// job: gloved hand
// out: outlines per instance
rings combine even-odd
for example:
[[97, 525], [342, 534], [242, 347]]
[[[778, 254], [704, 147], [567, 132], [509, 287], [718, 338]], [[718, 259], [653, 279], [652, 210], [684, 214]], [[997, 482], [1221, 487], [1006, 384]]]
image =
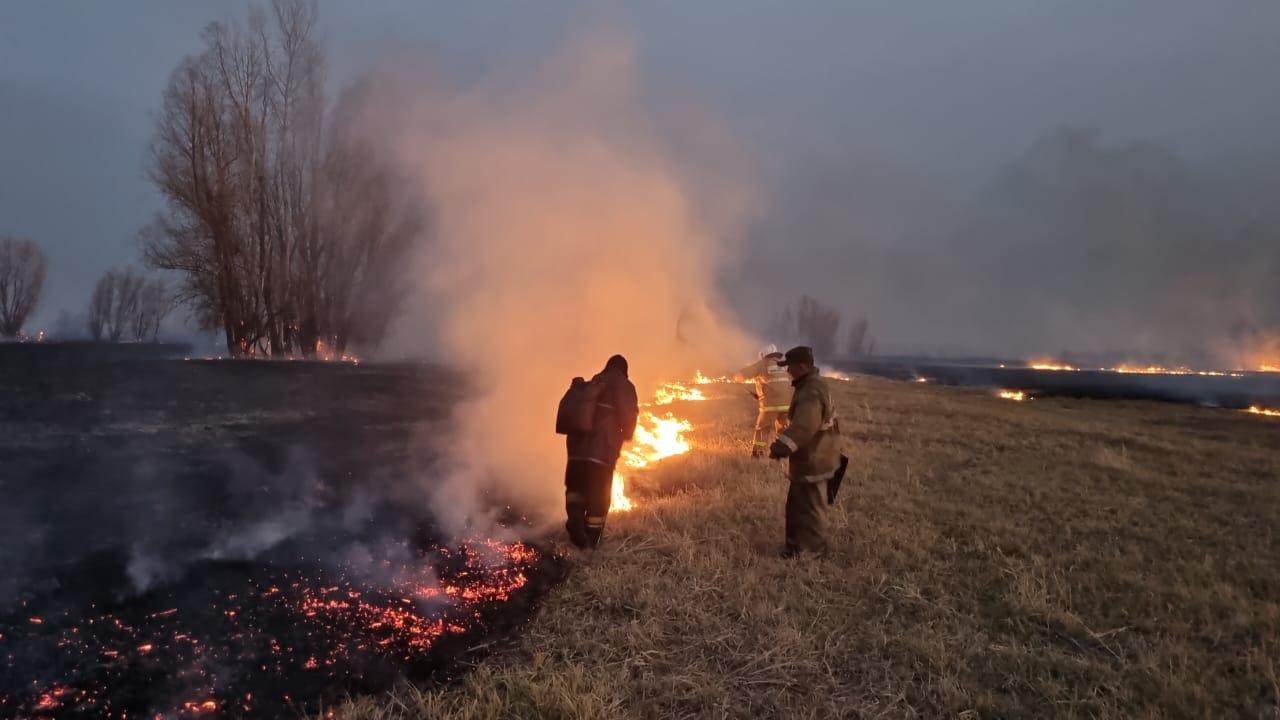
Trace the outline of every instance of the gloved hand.
[[771, 445], [769, 449], [769, 459], [780, 459], [790, 454], [790, 448], [785, 444], [778, 440], [775, 440]]

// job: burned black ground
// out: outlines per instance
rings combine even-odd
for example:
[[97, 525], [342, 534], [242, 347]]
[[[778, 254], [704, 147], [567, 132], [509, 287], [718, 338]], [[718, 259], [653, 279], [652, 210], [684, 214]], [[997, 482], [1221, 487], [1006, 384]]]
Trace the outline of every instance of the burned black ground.
[[457, 377], [440, 368], [285, 362], [210, 362], [11, 346], [0, 349], [0, 491], [4, 498], [0, 550], [0, 715], [93, 717], [163, 713], [271, 716], [355, 693], [385, 689], [403, 677], [428, 682], [448, 677], [476, 646], [489, 646], [518, 627], [563, 569], [548, 553], [512, 553], [510, 544], [442, 543], [427, 509], [424, 490], [438, 467], [424, 438], [435, 435], [464, 388]]

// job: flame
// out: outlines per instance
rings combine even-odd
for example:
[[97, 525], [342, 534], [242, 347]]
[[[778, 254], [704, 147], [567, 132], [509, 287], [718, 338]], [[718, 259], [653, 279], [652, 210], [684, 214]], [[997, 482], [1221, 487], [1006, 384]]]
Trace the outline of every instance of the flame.
[[1273, 417], [1280, 417], [1280, 410], [1276, 410], [1265, 408], [1258, 406], [1251, 406], [1245, 411], [1254, 414]]
[[[692, 430], [693, 426], [688, 420], [677, 417], [669, 411], [661, 417], [651, 412], [643, 412], [639, 418], [632, 442], [624, 449], [620, 459], [626, 468], [641, 469], [658, 460], [688, 452], [691, 446], [683, 434]], [[653, 402], [644, 406], [668, 405], [677, 400], [696, 401], [707, 400], [701, 390], [678, 383], [671, 382], [662, 384], [655, 392]], [[634, 503], [625, 493], [626, 475], [615, 470], [612, 484], [610, 510], [624, 512], [634, 509]], [[693, 384], [706, 384], [725, 381], [721, 379], [712, 380], [697, 372]]]
[[623, 475], [615, 470], [611, 490], [610, 510], [614, 512], [626, 512], [634, 509], [634, 504], [625, 493], [625, 479]]
[[1024, 401], [1028, 399], [1026, 393], [1022, 391], [1012, 390], [1000, 390], [997, 394], [998, 397], [1005, 399], [1016, 401]]
[[1104, 370], [1123, 374], [1150, 374], [1173, 375], [1193, 375], [1223, 377], [1227, 376], [1234, 377], [1241, 377], [1243, 373], [1235, 372], [1196, 370], [1185, 367], [1170, 368], [1156, 365], [1141, 366], [1137, 365], [1122, 364], [1112, 368], [1104, 368]]
[[678, 383], [665, 383], [654, 393], [654, 399], [651, 405], [667, 405], [677, 400], [698, 401], [706, 400], [706, 396], [697, 387], [691, 388]]
[[1265, 372], [1280, 373], [1280, 364], [1269, 364], [1265, 363], [1260, 365], [1258, 371], [1261, 372]]
[[732, 382], [730, 378], [726, 376], [711, 378], [704, 375], [701, 371], [697, 371], [694, 379], [694, 383], [700, 385], [719, 383], [725, 383]]
[[[622, 452], [621, 460], [627, 468], [642, 469], [654, 462], [676, 455], [687, 453], [692, 446], [682, 434], [693, 429], [692, 423], [668, 412], [663, 418], [646, 411], [639, 419], [633, 440]], [[634, 508], [634, 504], [625, 493], [626, 476], [615, 470], [611, 494], [611, 510], [626, 512]]]
[[1077, 371], [1079, 368], [1051, 359], [1046, 359], [1042, 358], [1038, 359], [1029, 360], [1027, 364], [1032, 369], [1050, 371]]
[[653, 462], [690, 451], [690, 444], [682, 434], [692, 430], [692, 424], [687, 420], [675, 417], [671, 412], [662, 418], [650, 413], [645, 412], [637, 426], [633, 443], [622, 452], [622, 459], [626, 466], [637, 469], [645, 467]]
[[327, 346], [323, 340], [316, 340], [315, 359], [331, 362], [343, 362], [355, 364], [359, 364], [359, 358], [353, 355], [344, 352], [340, 353]]

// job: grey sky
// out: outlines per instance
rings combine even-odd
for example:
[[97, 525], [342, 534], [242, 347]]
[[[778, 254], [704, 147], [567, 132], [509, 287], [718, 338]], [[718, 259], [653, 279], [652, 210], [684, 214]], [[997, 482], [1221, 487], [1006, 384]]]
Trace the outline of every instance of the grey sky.
[[[634, 36], [647, 81], [705, 103], [726, 121], [756, 161], [769, 210], [752, 240], [758, 248], [729, 286], [749, 313], [767, 312], [767, 297], [750, 291], [772, 275], [783, 279], [790, 295], [804, 289], [804, 268], [787, 266], [780, 242], [836, 248], [829, 256], [847, 261], [849, 284], [824, 275], [832, 301], [867, 312], [884, 338], [904, 346], [956, 343], [953, 315], [936, 324], [899, 311], [900, 276], [881, 267], [878, 278], [864, 275], [868, 261], [917, 246], [935, 256], [968, 251], [945, 239], [992, 182], [1039, 140], [1064, 127], [1096, 128], [1105, 142], [1149, 141], [1168, 148], [1186, 162], [1230, 179], [1235, 159], [1280, 156], [1280, 2], [1172, 0], [1026, 2], [1017, 0], [918, 3], [884, 2], [669, 1], [611, 5], [561, 2], [379, 2], [320, 4], [334, 82], [349, 78], [391, 53], [429, 54], [449, 72], [466, 77], [549, 51], [585, 25], [604, 19]], [[50, 256], [46, 297], [35, 325], [50, 326], [59, 310], [82, 311], [95, 278], [106, 268], [135, 261], [134, 234], [159, 205], [142, 171], [152, 119], [170, 72], [184, 54], [198, 50], [200, 29], [212, 19], [243, 14], [246, 2], [37, 2], [0, 4], [0, 232], [35, 238]], [[851, 201], [866, 214], [806, 226], [811, 219]], [[1021, 350], [1019, 343], [994, 335], [988, 341]]]

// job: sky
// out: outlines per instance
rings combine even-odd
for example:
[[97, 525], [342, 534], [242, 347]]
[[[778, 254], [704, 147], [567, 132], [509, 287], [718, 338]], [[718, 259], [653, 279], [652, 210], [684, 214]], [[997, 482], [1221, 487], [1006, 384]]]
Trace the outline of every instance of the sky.
[[[381, 0], [342, 4], [321, 1], [321, 20], [333, 84], [338, 87], [392, 56], [429, 57], [433, 67], [463, 82], [546, 56], [591, 27], [606, 24], [633, 39], [640, 72], [654, 95], [695, 105], [720, 119], [750, 168], [759, 199], [740, 254], [724, 271], [723, 289], [748, 326], [761, 332], [780, 307], [805, 292], [868, 321], [883, 350], [907, 352], [1005, 352], [1126, 349], [1155, 353], [1194, 352], [1199, 338], [1220, 334], [1223, 341], [1280, 324], [1265, 272], [1242, 291], [1241, 275], [1279, 267], [1267, 198], [1276, 195], [1280, 150], [1280, 5], [1272, 0], [972, 1], [961, 3], [723, 0], [616, 3], [495, 1], [458, 3]], [[33, 238], [50, 258], [45, 297], [33, 325], [53, 327], [60, 312], [82, 313], [93, 283], [106, 269], [137, 262], [136, 233], [162, 205], [144, 175], [147, 146], [165, 82], [182, 57], [199, 49], [199, 32], [210, 21], [244, 14], [248, 2], [74, 1], [0, 4], [0, 233]]]

